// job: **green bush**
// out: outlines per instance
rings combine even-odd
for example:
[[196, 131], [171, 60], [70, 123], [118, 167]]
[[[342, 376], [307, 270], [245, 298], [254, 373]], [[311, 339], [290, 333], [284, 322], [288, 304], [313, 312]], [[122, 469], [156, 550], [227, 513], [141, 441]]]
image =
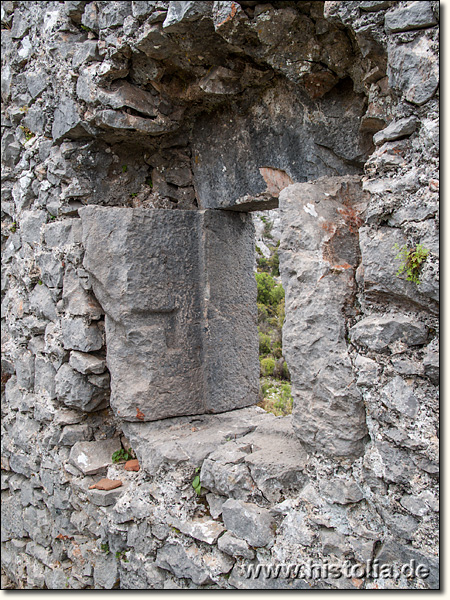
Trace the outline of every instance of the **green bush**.
[[270, 353], [271, 351], [271, 340], [270, 336], [261, 332], [259, 332], [259, 354], [262, 355], [266, 355]]
[[260, 303], [257, 304], [258, 316], [258, 323], [265, 321], [269, 318], [269, 313], [268, 309], [264, 304]]
[[281, 284], [277, 285], [272, 275], [263, 272], [255, 274], [257, 285], [257, 303], [258, 303], [275, 307], [284, 299], [284, 290]]
[[275, 366], [275, 362], [273, 358], [268, 357], [266, 358], [260, 359], [260, 364], [261, 372], [262, 376], [266, 376], [265, 377], [273, 375], [274, 370]]

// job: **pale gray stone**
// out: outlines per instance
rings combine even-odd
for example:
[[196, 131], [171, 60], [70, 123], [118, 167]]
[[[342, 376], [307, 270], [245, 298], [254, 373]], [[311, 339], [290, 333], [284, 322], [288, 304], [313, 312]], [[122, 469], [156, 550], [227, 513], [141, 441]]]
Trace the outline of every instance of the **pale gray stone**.
[[20, 144], [16, 140], [15, 135], [11, 131], [7, 131], [2, 135], [1, 142], [1, 149], [2, 161], [6, 166], [13, 167], [18, 161], [20, 157], [21, 152], [21, 148]]
[[417, 318], [411, 317], [397, 313], [392, 313], [387, 315], [375, 315], [364, 318], [353, 326], [350, 330], [350, 336], [353, 342], [366, 347], [372, 350], [379, 351], [387, 350], [391, 344], [399, 341], [410, 346], [422, 345], [427, 342], [428, 334], [428, 328], [425, 324], [418, 322]]
[[46, 222], [47, 216], [45, 211], [23, 211], [20, 224], [22, 239], [23, 242], [28, 242], [32, 247], [36, 246], [40, 241], [42, 225]]
[[108, 439], [89, 442], [80, 441], [75, 443], [70, 452], [69, 461], [72, 464], [86, 475], [95, 475], [104, 472], [108, 466], [112, 464], [112, 454], [116, 451], [120, 450], [121, 446], [119, 438]]
[[66, 266], [63, 282], [63, 293], [62, 297], [64, 302], [66, 314], [77, 316], [86, 316], [95, 320], [100, 318], [103, 314], [102, 310], [96, 299], [83, 288], [77, 274], [76, 269], [71, 265]]
[[103, 5], [99, 13], [98, 21], [99, 29], [112, 28], [118, 27], [122, 25], [126, 17], [130, 15], [132, 11], [130, 2], [111, 2]]
[[83, 352], [87, 352], [100, 350], [103, 345], [102, 335], [96, 324], [89, 324], [81, 317], [76, 317], [72, 319], [68, 318], [61, 319], [62, 332], [64, 348], [68, 350], [77, 350]]
[[99, 55], [97, 42], [92, 40], [86, 40], [78, 46], [74, 53], [72, 61], [72, 66], [77, 68], [84, 64], [92, 62], [101, 60]]
[[418, 119], [415, 117], [410, 117], [391, 122], [387, 127], [375, 134], [373, 138], [376, 145], [380, 145], [388, 141], [396, 140], [411, 135], [416, 130], [418, 123]]
[[29, 92], [33, 100], [42, 94], [42, 93], [46, 88], [48, 84], [48, 78], [47, 74], [44, 69], [40, 68], [35, 70], [29, 71], [26, 72], [26, 84]]
[[426, 589], [440, 589], [439, 584], [439, 560], [436, 556], [432, 556], [416, 549], [410, 546], [393, 539], [388, 539], [383, 545], [377, 556], [380, 564], [395, 564], [400, 565], [405, 564], [409, 564], [412, 559], [417, 565], [421, 564], [429, 569], [429, 574], [424, 579], [420, 578]]
[[[83, 237], [86, 251], [83, 265], [92, 276], [94, 293], [106, 313], [107, 363], [113, 379], [111, 405], [121, 418], [130, 421], [153, 420], [184, 414], [200, 414], [206, 412], [222, 412], [256, 403], [258, 379], [255, 290], [255, 283], [252, 272], [253, 258], [252, 224], [249, 218], [241, 219], [238, 215], [211, 211], [178, 211], [87, 207], [80, 211], [83, 224]], [[160, 256], [166, 256], [168, 261], [161, 262]], [[230, 375], [230, 364], [235, 365]]]
[[62, 287], [64, 269], [60, 260], [50, 252], [44, 252], [37, 255], [36, 260], [38, 266], [41, 272], [41, 279], [49, 288], [58, 288]]
[[163, 21], [168, 11], [164, 9], [167, 8], [170, 2], [158, 2], [156, 7], [154, 2], [146, 0], [144, 1], [132, 1], [132, 13], [134, 17], [141, 20], [151, 15], [152, 17], [150, 22]]
[[224, 504], [222, 508], [223, 521], [226, 528], [238, 537], [247, 541], [251, 546], [258, 547], [262, 547], [266, 546], [272, 542], [274, 538], [273, 521], [269, 511], [254, 504], [242, 502], [241, 500], [228, 499]]
[[87, 0], [68, 0], [64, 2], [65, 6], [65, 10], [67, 15], [75, 22], [80, 23], [81, 21], [81, 17], [84, 11], [84, 9], [87, 3]]
[[417, 414], [419, 404], [414, 392], [414, 388], [412, 384], [407, 382], [401, 376], [396, 376], [385, 386], [381, 389], [380, 394], [381, 400], [387, 407], [395, 410], [413, 419]]
[[426, 27], [431, 27], [437, 24], [437, 20], [433, 12], [431, 2], [425, 1], [415, 1], [406, 6], [400, 6], [387, 13], [385, 17], [385, 27], [388, 32], [393, 33], [418, 29]]
[[191, 579], [196, 585], [203, 585], [212, 581], [209, 574], [199, 560], [194, 547], [184, 548], [180, 543], [167, 543], [158, 551], [155, 563], [159, 567], [163, 569], [168, 570], [174, 574], [177, 578], [186, 578]]
[[377, 383], [377, 379], [380, 371], [379, 365], [374, 361], [368, 358], [358, 354], [355, 360], [355, 366], [358, 372], [358, 376], [357, 383], [358, 386], [371, 387]]
[[375, 12], [389, 8], [394, 2], [387, 0], [375, 0], [371, 1], [367, 0], [363, 0], [359, 5], [362, 10], [368, 12]]
[[366, 453], [364, 460], [364, 465], [368, 468], [373, 471], [376, 476], [384, 479], [389, 482], [396, 483], [409, 483], [412, 479], [416, 472], [413, 462], [406, 451], [398, 449], [386, 442], [375, 442]]
[[45, 356], [36, 356], [35, 365], [35, 389], [36, 393], [40, 393], [52, 399], [56, 397], [55, 380], [56, 371], [51, 362]]
[[82, 125], [82, 120], [79, 113], [79, 107], [71, 98], [65, 98], [60, 102], [55, 111], [52, 128], [52, 136], [55, 142], [61, 141], [66, 137], [74, 139], [82, 137], [87, 137], [86, 129]]
[[174, 32], [183, 31], [183, 26], [197, 20], [206, 15], [209, 15], [211, 11], [211, 2], [194, 1], [184, 1], [182, 2], [169, 2], [169, 9], [166, 18], [163, 23], [163, 28], [169, 32], [173, 33]]
[[57, 316], [56, 306], [49, 288], [43, 284], [37, 284], [30, 295], [30, 309], [34, 311], [38, 317], [42, 317], [52, 321], [52, 320], [56, 320]]
[[72, 351], [70, 355], [69, 363], [72, 368], [83, 374], [100, 374], [104, 372], [106, 368], [106, 360], [90, 354], [76, 351]]
[[95, 411], [106, 406], [108, 398], [108, 392], [99, 388], [88, 382], [87, 378], [73, 369], [65, 362], [59, 369], [55, 377], [56, 393], [57, 397], [67, 406], [88, 412]]
[[91, 503], [97, 506], [101, 506], [103, 507], [115, 505], [118, 500], [125, 491], [125, 485], [120, 487], [109, 491], [103, 490], [98, 490], [94, 489], [88, 491], [88, 498]]
[[[386, 295], [392, 298], [413, 310], [417, 310], [417, 306], [435, 315], [439, 310], [437, 293], [438, 285], [436, 281], [434, 285], [428, 289], [407, 280], [405, 275], [399, 276], [398, 271], [401, 261], [395, 258], [398, 253], [395, 243], [401, 248], [409, 243], [402, 229], [381, 226], [376, 230], [363, 226], [359, 231], [359, 239], [362, 258], [361, 283], [364, 288], [367, 300], [382, 304], [385, 300]], [[428, 262], [428, 258], [424, 265], [423, 272]]]
[[87, 424], [82, 424], [78, 425], [69, 425], [63, 428], [58, 443], [64, 446], [73, 446], [76, 442], [83, 441], [89, 441], [91, 434], [91, 430]]
[[119, 580], [118, 566], [118, 562], [113, 553], [99, 553], [96, 556], [94, 568], [94, 584], [97, 589], [107, 589], [109, 590], [115, 588]]
[[238, 557], [242, 557], [251, 560], [254, 558], [254, 551], [251, 549], [249, 547], [245, 540], [240, 539], [228, 532], [227, 532], [218, 539], [218, 548], [222, 551], [231, 556]]
[[178, 519], [170, 519], [170, 525], [177, 528], [183, 533], [193, 538], [204, 542], [208, 544], [214, 544], [225, 529], [221, 524], [207, 517], [186, 521], [182, 521]]
[[436, 337], [426, 348], [424, 356], [423, 363], [425, 374], [435, 385], [439, 385], [439, 341]]
[[33, 390], [34, 386], [35, 368], [34, 369], [35, 358], [30, 351], [26, 351], [16, 357], [15, 362], [15, 368], [16, 372], [17, 384], [22, 388], [29, 391]]
[[49, 248], [60, 248], [66, 245], [81, 243], [81, 220], [77, 219], [66, 219], [45, 225], [44, 230], [44, 241]]
[[350, 479], [337, 478], [333, 478], [328, 480], [322, 480], [320, 483], [320, 490], [327, 499], [334, 503], [343, 504], [343, 505], [358, 502], [363, 499], [364, 495], [360, 488], [356, 483]]
[[439, 84], [439, 66], [429, 40], [423, 35], [410, 42], [398, 45], [389, 45], [388, 50], [388, 73], [390, 86], [402, 92], [406, 100], [417, 105], [422, 105], [432, 98]]

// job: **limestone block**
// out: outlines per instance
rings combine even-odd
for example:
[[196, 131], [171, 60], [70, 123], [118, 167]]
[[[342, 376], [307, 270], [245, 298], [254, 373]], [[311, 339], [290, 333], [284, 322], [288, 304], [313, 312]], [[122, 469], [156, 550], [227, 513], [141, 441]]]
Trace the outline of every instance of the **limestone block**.
[[[438, 312], [439, 307], [436, 297], [436, 285], [428, 287], [423, 287], [407, 280], [404, 276], [396, 276], [401, 262], [395, 259], [397, 252], [395, 244], [402, 248], [408, 242], [401, 229], [381, 226], [377, 230], [373, 230], [368, 227], [362, 227], [359, 232], [359, 236], [362, 259], [362, 265], [360, 272], [367, 299], [379, 303], [383, 303], [388, 296], [402, 302], [403, 306], [415, 309], [419, 307], [434, 314]], [[429, 259], [424, 263], [423, 271]]]
[[293, 425], [301, 441], [322, 452], [335, 455], [359, 455], [363, 449], [363, 439], [367, 432], [364, 407], [357, 387], [347, 347], [345, 328], [345, 312], [355, 290], [354, 274], [360, 260], [358, 242], [358, 228], [362, 223], [361, 214], [365, 208], [365, 197], [361, 190], [359, 178], [345, 177], [320, 179], [313, 183], [297, 184], [285, 188], [280, 194], [280, 210], [283, 228], [279, 257], [282, 281], [286, 294], [286, 319], [283, 328], [283, 351], [291, 374], [294, 402]]
[[51, 321], [56, 320], [57, 317], [56, 306], [49, 288], [43, 284], [41, 285], [37, 284], [30, 295], [30, 308], [35, 312], [37, 316], [45, 318]]
[[178, 519], [170, 519], [170, 525], [177, 528], [183, 533], [193, 538], [204, 542], [208, 544], [214, 544], [225, 529], [221, 524], [209, 518], [202, 518], [183, 522]]
[[18, 385], [26, 390], [32, 391], [34, 387], [35, 367], [35, 359], [31, 352], [25, 351], [16, 358], [15, 363], [17, 382]]
[[[245, 111], [232, 108], [199, 119], [193, 130], [192, 166], [197, 197], [202, 208], [227, 208], [241, 210], [263, 210], [276, 207], [278, 203], [278, 192], [288, 183], [304, 181], [328, 175], [341, 175], [358, 172], [348, 164], [358, 162], [369, 149], [355, 125], [363, 114], [361, 100], [348, 90], [332, 90], [323, 98], [313, 101], [305, 94], [288, 86], [279, 86], [275, 102], [271, 93], [263, 94], [258, 108]], [[320, 119], [311, 119], [318, 109], [321, 115]], [[265, 207], [261, 206], [264, 199], [272, 202]], [[334, 116], [336, 109], [341, 115], [338, 121]], [[228, 83], [236, 84], [236, 80], [228, 79]]]
[[89, 412], [105, 407], [109, 395], [107, 390], [103, 390], [92, 384], [82, 375], [73, 369], [65, 362], [59, 369], [55, 377], [56, 395], [66, 406]]
[[418, 123], [417, 117], [408, 117], [391, 123], [385, 128], [374, 135], [374, 142], [376, 145], [380, 145], [386, 142], [396, 140], [411, 135], [416, 130]]
[[176, 577], [191, 579], [196, 585], [203, 585], [212, 582], [209, 574], [204, 568], [204, 566], [198, 556], [195, 547], [185, 548], [180, 543], [167, 543], [157, 552], [156, 565], [161, 568], [171, 571]]
[[56, 371], [52, 364], [46, 357], [40, 356], [36, 356], [35, 365], [35, 389], [36, 393], [40, 393], [52, 398], [56, 398], [55, 383], [55, 379]]
[[112, 454], [116, 451], [120, 450], [121, 446], [119, 438], [108, 439], [89, 442], [80, 441], [75, 443], [70, 452], [69, 461], [72, 464], [86, 475], [94, 475], [100, 473], [105, 470], [108, 466], [112, 464]]
[[52, 136], [55, 142], [58, 142], [67, 137], [74, 139], [88, 136], [86, 130], [82, 125], [82, 120], [79, 111], [78, 105], [70, 98], [65, 98], [60, 102], [55, 111], [52, 129]]
[[83, 374], [100, 374], [104, 372], [106, 368], [106, 361], [91, 354], [76, 351], [72, 351], [70, 355], [69, 363], [74, 369]]
[[69, 425], [63, 428], [58, 443], [62, 445], [69, 446], [73, 446], [76, 442], [83, 441], [89, 441], [91, 435], [91, 431], [88, 425], [84, 424], [78, 425]]
[[431, 27], [437, 24], [437, 20], [433, 12], [431, 2], [425, 1], [415, 1], [406, 6], [401, 6], [387, 13], [385, 19], [385, 27], [388, 32], [393, 33], [418, 29], [426, 27]]
[[380, 390], [380, 396], [382, 401], [387, 407], [395, 410], [411, 418], [416, 417], [419, 407], [419, 403], [415, 393], [413, 385], [399, 376], [396, 376], [386, 385]]
[[131, 7], [130, 2], [111, 2], [102, 6], [99, 12], [98, 21], [99, 29], [114, 28], [123, 25], [123, 22], [127, 16], [131, 14]]
[[252, 269], [253, 261], [252, 225], [250, 219], [226, 213], [91, 207], [81, 209], [85, 251], [84, 267], [91, 274], [94, 293], [106, 314], [107, 364], [112, 376], [111, 406], [118, 416], [129, 421], [148, 421], [181, 415], [221, 412], [256, 403], [258, 380], [255, 289]]
[[50, 252], [44, 252], [37, 255], [36, 260], [38, 266], [41, 272], [41, 279], [49, 288], [58, 288], [62, 287], [63, 277], [63, 272], [64, 270], [61, 261]]
[[420, 345], [426, 343], [428, 336], [428, 328], [425, 324], [418, 322], [416, 318], [411, 317], [398, 313], [391, 313], [386, 315], [375, 315], [364, 318], [353, 326], [350, 330], [350, 336], [352, 341], [371, 349], [369, 350], [382, 351], [388, 349], [389, 345], [399, 341], [411, 346]]
[[175, 32], [183, 31], [183, 26], [199, 19], [203, 16], [211, 13], [211, 2], [193, 1], [185, 1], [183, 2], [169, 2], [169, 9], [166, 18], [163, 23], [163, 26], [165, 30], [172, 33]]
[[64, 348], [70, 350], [77, 350], [83, 352], [87, 352], [100, 350], [103, 345], [102, 335], [98, 327], [94, 324], [88, 324], [82, 317], [75, 317], [74, 319], [66, 318], [62, 319], [62, 333]]
[[102, 316], [103, 312], [100, 306], [94, 297], [85, 290], [82, 286], [76, 271], [72, 265], [68, 265], [65, 271], [63, 282], [63, 292], [62, 297], [64, 302], [66, 313], [75, 316], [87, 316], [94, 320], [98, 319]]
[[251, 546], [258, 547], [263, 547], [268, 545], [274, 538], [274, 534], [272, 526], [272, 518], [269, 511], [254, 504], [242, 502], [241, 500], [228, 499], [224, 504], [222, 508], [223, 512], [223, 520], [225, 527], [238, 537], [247, 541]]
[[81, 221], [78, 219], [66, 219], [68, 220], [58, 221], [46, 224], [44, 228], [44, 241], [49, 248], [60, 248], [66, 245], [81, 242]]
[[427, 346], [423, 362], [425, 373], [434, 384], [437, 385], [439, 384], [439, 340], [436, 338]]
[[399, 45], [389, 45], [388, 50], [388, 65], [389, 85], [403, 93], [406, 100], [420, 106], [428, 101], [434, 94], [439, 84], [439, 65], [434, 52], [431, 46], [432, 42], [423, 36], [419, 36], [411, 42]]
[[218, 546], [220, 550], [231, 556], [238, 557], [242, 557], [251, 560], [254, 558], [254, 551], [250, 549], [247, 543], [243, 540], [236, 537], [227, 531], [226, 533], [219, 538], [218, 542]]

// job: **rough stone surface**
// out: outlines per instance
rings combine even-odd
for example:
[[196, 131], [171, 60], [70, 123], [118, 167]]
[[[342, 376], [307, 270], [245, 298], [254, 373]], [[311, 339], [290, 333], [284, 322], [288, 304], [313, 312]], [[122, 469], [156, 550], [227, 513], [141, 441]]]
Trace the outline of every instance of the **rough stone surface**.
[[416, 2], [411, 3], [407, 6], [401, 6], [387, 13], [385, 19], [385, 24], [387, 31], [394, 33], [434, 26], [438, 23], [432, 9], [432, 3], [427, 1]]
[[238, 500], [230, 499], [224, 503], [222, 510], [223, 518], [225, 527], [238, 537], [245, 539], [251, 546], [258, 547], [262, 547], [268, 545], [273, 539], [272, 517], [268, 511], [253, 504], [247, 503]]
[[[2, 152], [2, 588], [24, 590], [170, 590], [437, 589], [439, 585], [439, 350], [439, 2], [395, 2], [83, 2], [2, 2], [1, 148]], [[261, 234], [263, 212], [252, 212], [259, 248], [267, 259], [280, 237], [289, 243], [278, 252], [286, 295], [283, 352], [288, 355], [295, 401], [294, 416], [278, 418], [255, 406], [228, 410], [257, 396], [257, 333], [241, 300], [254, 266], [249, 211], [270, 210], [273, 239]], [[186, 369], [183, 381], [203, 382], [196, 406], [208, 397], [221, 413], [174, 417], [150, 422], [124, 421], [107, 404], [111, 382], [104, 361], [122, 348], [134, 348], [119, 365], [124, 395], [148, 387], [148, 372], [172, 356], [174, 371]], [[181, 281], [188, 292], [178, 309], [196, 314], [186, 329], [152, 324], [149, 334], [139, 316], [130, 332], [106, 316], [97, 307], [99, 284], [83, 266], [85, 247], [80, 212], [97, 207], [106, 213], [102, 223], [123, 240], [111, 254], [111, 240], [93, 240], [97, 263], [111, 274], [105, 289], [120, 313], [124, 280], [132, 284], [124, 308], [172, 297]], [[375, 557], [381, 562], [426, 564], [429, 576], [326, 578], [288, 576], [288, 565], [335, 563], [355, 567]], [[413, 251], [419, 243], [430, 251], [420, 270], [419, 286], [398, 275], [395, 244]], [[254, 551], [243, 538], [223, 529], [223, 506], [230, 501], [245, 508], [234, 513], [244, 530], [271, 540]], [[167, 212], [150, 232], [134, 220], [132, 237], [114, 211]], [[322, 192], [299, 203], [292, 213], [286, 201], [290, 185], [308, 183]], [[112, 451], [133, 448], [141, 469], [129, 472], [123, 462], [112, 463]], [[100, 473], [88, 476], [70, 460], [81, 445]], [[251, 576], [246, 568], [272, 564], [281, 566], [279, 577]], [[89, 489], [101, 476], [124, 483], [112, 491]], [[194, 269], [171, 271], [183, 246]], [[372, 318], [385, 320], [381, 331], [369, 333]], [[141, 254], [127, 251], [131, 239], [140, 239]], [[184, 354], [176, 355], [176, 342], [185, 339]], [[165, 372], [156, 370], [155, 380], [163, 387]], [[102, 461], [98, 448], [112, 444]], [[249, 504], [254, 518], [243, 519]], [[198, 380], [191, 364], [201, 365]], [[186, 298], [198, 299], [195, 311]], [[136, 369], [136, 352], [144, 367]]]
[[388, 349], [390, 345], [396, 342], [400, 342], [412, 346], [425, 344], [428, 337], [428, 327], [414, 319], [405, 315], [395, 313], [381, 316], [375, 315], [363, 319], [354, 325], [350, 331], [350, 335], [353, 342], [376, 351], [383, 351]]

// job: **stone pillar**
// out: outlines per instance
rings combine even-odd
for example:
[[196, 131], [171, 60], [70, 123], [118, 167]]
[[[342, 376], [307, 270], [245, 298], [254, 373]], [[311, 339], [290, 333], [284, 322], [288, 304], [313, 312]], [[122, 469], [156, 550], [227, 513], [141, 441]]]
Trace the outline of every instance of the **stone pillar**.
[[95, 294], [106, 314], [107, 363], [111, 374], [111, 406], [119, 417], [128, 421], [151, 421], [175, 416], [222, 412], [254, 404], [257, 400], [259, 370], [256, 319], [256, 286], [253, 275], [254, 248], [252, 223], [249, 216], [216, 211], [156, 210], [89, 206], [81, 210], [85, 253], [84, 266], [91, 275]]
[[360, 216], [366, 207], [359, 177], [346, 176], [320, 179], [312, 183], [295, 184], [284, 189], [280, 194], [280, 209], [283, 231], [280, 247], [280, 269], [286, 296], [286, 318], [283, 330], [283, 352], [291, 373], [294, 402], [293, 425], [301, 441], [316, 451], [337, 456], [357, 456], [363, 453], [363, 442], [367, 432], [364, 406], [356, 385], [348, 350], [347, 321], [352, 315], [356, 290], [355, 271], [360, 262], [358, 229], [363, 222]]

